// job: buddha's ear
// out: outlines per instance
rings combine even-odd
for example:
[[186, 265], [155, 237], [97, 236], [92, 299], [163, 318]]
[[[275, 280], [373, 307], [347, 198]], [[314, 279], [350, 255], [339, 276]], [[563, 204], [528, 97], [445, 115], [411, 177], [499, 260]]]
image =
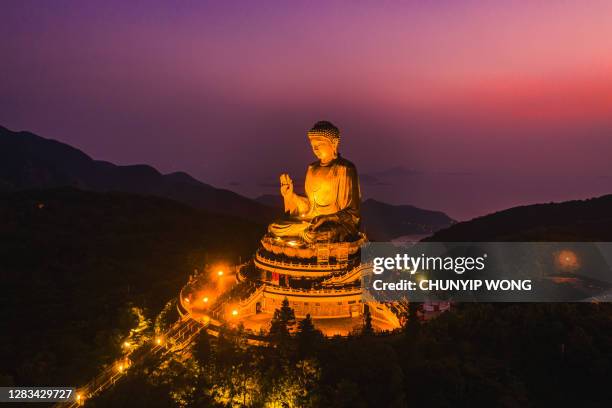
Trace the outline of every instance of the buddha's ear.
[[338, 150], [339, 140], [340, 139], [336, 138], [332, 140], [331, 139], [331, 144], [334, 149], [337, 153]]

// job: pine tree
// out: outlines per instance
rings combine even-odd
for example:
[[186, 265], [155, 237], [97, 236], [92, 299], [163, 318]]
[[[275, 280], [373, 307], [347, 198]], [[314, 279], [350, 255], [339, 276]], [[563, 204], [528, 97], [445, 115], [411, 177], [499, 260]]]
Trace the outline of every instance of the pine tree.
[[374, 334], [374, 330], [372, 324], [372, 319], [369, 307], [365, 306], [364, 319], [364, 324], [362, 332], [363, 335], [370, 335]]
[[285, 298], [280, 309], [275, 310], [271, 323], [270, 332], [270, 336], [274, 342], [279, 343], [288, 338], [289, 338], [295, 324], [296, 323], [294, 310], [289, 306], [289, 302], [287, 298]]
[[286, 324], [288, 331], [291, 332], [296, 323], [295, 313], [293, 309], [290, 307], [288, 299], [287, 300], [286, 296], [282, 303], [280, 310], [281, 318]]
[[312, 355], [323, 338], [323, 334], [315, 328], [310, 314], [307, 314], [305, 319], [299, 321], [297, 335], [299, 351], [302, 356], [308, 356]]
[[192, 354], [198, 365], [198, 370], [196, 379], [194, 385], [196, 390], [193, 395], [192, 405], [197, 406], [211, 406], [214, 401], [209, 391], [211, 388], [211, 375], [214, 359], [210, 336], [206, 330], [202, 330], [197, 336], [193, 345]]
[[415, 302], [410, 302], [408, 306], [408, 314], [407, 321], [405, 326], [405, 330], [409, 335], [414, 336], [418, 335], [421, 328], [421, 322], [418, 315], [419, 303]]
[[197, 336], [193, 345], [192, 352], [193, 356], [201, 367], [209, 364], [212, 358], [212, 350], [210, 342], [210, 336], [206, 330], [201, 330]]
[[316, 331], [315, 327], [312, 321], [310, 314], [307, 314], [305, 318], [298, 323], [298, 334], [307, 336], [311, 334]]

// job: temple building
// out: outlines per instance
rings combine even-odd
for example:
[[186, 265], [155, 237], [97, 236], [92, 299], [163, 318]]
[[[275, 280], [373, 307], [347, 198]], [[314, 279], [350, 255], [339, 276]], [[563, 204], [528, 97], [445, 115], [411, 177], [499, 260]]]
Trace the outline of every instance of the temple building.
[[284, 214], [270, 225], [252, 259], [236, 268], [215, 270], [191, 280], [180, 292], [179, 312], [206, 323], [210, 332], [223, 323], [240, 324], [252, 332], [266, 331], [275, 312], [286, 298], [298, 319], [310, 315], [318, 328], [328, 335], [346, 334], [362, 326], [365, 310], [370, 312], [373, 326], [380, 330], [390, 330], [400, 326], [398, 305], [381, 303], [367, 298], [362, 287], [362, 273], [371, 271], [371, 265], [361, 263], [361, 248], [367, 241], [366, 235], [360, 231], [360, 186], [356, 167], [338, 153], [340, 132], [332, 123], [322, 121], [317, 123], [306, 133], [316, 160], [307, 167], [303, 196], [295, 192], [292, 178], [287, 174], [280, 175], [280, 192], [284, 201]]
[[284, 202], [285, 215], [270, 225], [251, 261], [242, 267], [238, 274], [239, 281], [252, 283], [256, 289], [249, 297], [240, 303], [240, 316], [248, 316], [262, 314], [272, 315], [286, 297], [298, 318], [303, 318], [308, 314], [314, 319], [327, 319], [350, 318], [358, 321], [368, 307], [374, 320], [378, 320], [387, 329], [399, 326], [398, 317], [383, 304], [365, 301], [361, 285], [361, 274], [368, 265], [361, 264], [360, 248], [368, 239], [359, 229], [360, 221], [360, 188], [356, 167], [338, 153], [340, 131], [330, 122], [322, 121], [316, 123], [307, 133], [316, 160], [308, 166], [304, 186], [305, 196], [298, 195], [294, 190], [293, 181], [287, 173], [280, 176], [280, 189]]

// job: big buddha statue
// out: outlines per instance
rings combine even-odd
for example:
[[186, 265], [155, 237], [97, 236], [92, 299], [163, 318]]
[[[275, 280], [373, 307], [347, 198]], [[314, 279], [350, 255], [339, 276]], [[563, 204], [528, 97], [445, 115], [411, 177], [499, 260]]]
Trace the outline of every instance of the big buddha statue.
[[294, 190], [294, 182], [288, 174], [280, 174], [280, 191], [284, 201], [285, 217], [268, 226], [268, 234], [276, 239], [308, 244], [324, 242], [330, 243], [350, 241], [358, 238], [360, 219], [360, 190], [357, 171], [352, 163], [340, 156], [338, 149], [340, 133], [337, 127], [326, 121], [319, 121], [307, 133], [313, 152], [317, 160], [310, 164], [306, 173], [304, 190], [306, 196], [300, 196]]

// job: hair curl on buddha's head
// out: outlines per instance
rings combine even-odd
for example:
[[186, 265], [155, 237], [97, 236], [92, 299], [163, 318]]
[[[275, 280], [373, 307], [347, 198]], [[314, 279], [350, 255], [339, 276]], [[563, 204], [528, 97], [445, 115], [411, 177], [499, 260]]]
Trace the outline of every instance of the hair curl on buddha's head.
[[310, 139], [315, 138], [326, 138], [331, 142], [337, 144], [340, 139], [340, 132], [338, 128], [328, 121], [320, 121], [315, 123], [313, 127], [309, 130], [307, 134]]

